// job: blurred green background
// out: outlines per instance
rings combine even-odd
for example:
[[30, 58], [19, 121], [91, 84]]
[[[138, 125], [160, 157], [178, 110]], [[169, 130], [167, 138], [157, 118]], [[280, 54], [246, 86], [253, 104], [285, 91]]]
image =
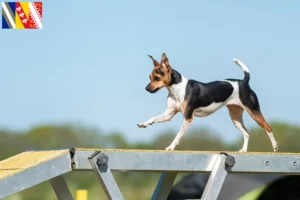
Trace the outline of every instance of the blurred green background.
[[[11, 130], [0, 130], [0, 144], [2, 148], [0, 152], [0, 160], [4, 159], [27, 150], [43, 148], [68, 148], [72, 147], [99, 148], [145, 149], [164, 149], [174, 139], [176, 132], [171, 130], [162, 131], [154, 140], [147, 142], [143, 142], [131, 143], [127, 141], [125, 135], [119, 132], [104, 133], [102, 131], [80, 125], [68, 124], [63, 125], [47, 125], [34, 127], [26, 132], [15, 132]], [[119, 172], [114, 174], [117, 182], [123, 194], [126, 199], [137, 200], [149, 199], [154, 189], [160, 174], [156, 173], [128, 172]], [[225, 143], [215, 135], [212, 129], [203, 129], [191, 128], [185, 136], [176, 150], [205, 150], [228, 151], [238, 151], [242, 146], [242, 134], [240, 134], [240, 139], [232, 143]], [[300, 126], [298, 125], [276, 122], [271, 123], [275, 137], [279, 144], [279, 152], [300, 152]], [[74, 196], [77, 189], [84, 189], [88, 190], [89, 200], [95, 200], [101, 197], [105, 198], [103, 191], [95, 175], [91, 172], [73, 172], [65, 175], [66, 179], [71, 191]], [[3, 200], [55, 200], [56, 198], [49, 182], [46, 182], [6, 198]], [[264, 130], [257, 126], [249, 128], [250, 136], [249, 147], [248, 151], [263, 151], [268, 152], [272, 151], [272, 147], [268, 137]], [[185, 174], [180, 174], [175, 181], [178, 181]]]

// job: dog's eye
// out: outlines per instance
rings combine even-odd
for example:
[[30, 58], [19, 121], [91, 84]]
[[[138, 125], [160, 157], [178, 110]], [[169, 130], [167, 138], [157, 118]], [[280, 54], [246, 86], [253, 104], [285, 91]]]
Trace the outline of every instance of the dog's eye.
[[160, 80], [159, 77], [154, 77], [154, 78], [155, 81], [159, 81]]

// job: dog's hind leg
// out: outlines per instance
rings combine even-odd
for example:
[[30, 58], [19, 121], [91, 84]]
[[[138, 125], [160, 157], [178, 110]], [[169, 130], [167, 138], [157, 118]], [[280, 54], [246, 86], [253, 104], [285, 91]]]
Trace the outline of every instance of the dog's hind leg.
[[227, 105], [231, 119], [237, 129], [241, 131], [243, 135], [244, 140], [242, 148], [239, 152], [247, 152], [248, 147], [249, 135], [249, 134], [245, 126], [244, 125], [242, 116], [243, 114], [244, 109], [240, 106], [236, 105]]
[[253, 111], [248, 108], [246, 108], [247, 111], [250, 115], [257, 123], [259, 125], [263, 128], [264, 128], [268, 135], [272, 144], [274, 152], [275, 151], [279, 150], [278, 149], [278, 145], [274, 137], [271, 126], [267, 123], [263, 116], [261, 112], [257, 112]]
[[251, 89], [247, 99], [246, 100], [245, 98], [243, 103], [243, 99], [241, 99], [245, 109], [249, 114], [257, 123], [257, 124], [263, 128], [264, 128], [268, 135], [273, 147], [273, 150], [276, 151], [278, 150], [278, 145], [274, 137], [271, 126], [268, 124], [264, 118], [263, 114], [261, 112], [258, 100], [256, 94]]

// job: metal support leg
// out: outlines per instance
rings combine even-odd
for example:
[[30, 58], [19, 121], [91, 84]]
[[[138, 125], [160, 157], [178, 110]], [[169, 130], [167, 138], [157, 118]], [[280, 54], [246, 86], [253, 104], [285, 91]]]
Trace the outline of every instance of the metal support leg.
[[221, 153], [216, 161], [210, 176], [208, 182], [202, 195], [201, 200], [217, 200], [219, 194], [228, 172], [230, 169], [235, 163], [234, 157], [228, 155], [224, 153]]
[[99, 180], [103, 188], [106, 195], [109, 200], [124, 200], [124, 199], [120, 190], [115, 180], [111, 171], [108, 166], [108, 158], [104, 153], [96, 152], [96, 153], [92, 155], [89, 159], [90, 162], [92, 167], [96, 173]]
[[58, 199], [59, 200], [74, 200], [71, 194], [63, 176], [59, 176], [54, 178], [53, 178], [49, 180], [51, 184]]
[[170, 192], [174, 182], [177, 175], [177, 172], [163, 172], [161, 176], [154, 192], [151, 200], [166, 200]]

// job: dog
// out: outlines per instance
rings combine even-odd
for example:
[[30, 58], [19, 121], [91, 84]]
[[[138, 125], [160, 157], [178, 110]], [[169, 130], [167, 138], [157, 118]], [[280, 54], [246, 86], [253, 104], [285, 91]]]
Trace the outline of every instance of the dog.
[[153, 62], [154, 68], [150, 76], [150, 82], [145, 89], [151, 93], [155, 93], [165, 86], [169, 93], [167, 99], [167, 107], [164, 113], [158, 116], [151, 118], [145, 122], [137, 124], [139, 128], [144, 128], [155, 123], [170, 121], [175, 114], [179, 112], [183, 113], [184, 121], [180, 130], [170, 145], [165, 150], [174, 150], [192, 123], [195, 117], [205, 117], [212, 114], [224, 106], [228, 107], [229, 114], [235, 126], [243, 135], [244, 140], [242, 148], [238, 152], [247, 152], [249, 137], [249, 133], [244, 125], [242, 117], [244, 110], [248, 112], [252, 118], [260, 126], [265, 129], [271, 141], [274, 151], [278, 151], [278, 146], [273, 134], [271, 126], [266, 121], [261, 111], [258, 99], [256, 93], [249, 87], [250, 73], [246, 65], [237, 59], [232, 59], [236, 64], [240, 66], [244, 73], [244, 77], [242, 80], [238, 79], [227, 79], [204, 83], [191, 79], [187, 79], [174, 69], [171, 66], [165, 53], [163, 53], [160, 62], [156, 61], [153, 57], [149, 55]]

